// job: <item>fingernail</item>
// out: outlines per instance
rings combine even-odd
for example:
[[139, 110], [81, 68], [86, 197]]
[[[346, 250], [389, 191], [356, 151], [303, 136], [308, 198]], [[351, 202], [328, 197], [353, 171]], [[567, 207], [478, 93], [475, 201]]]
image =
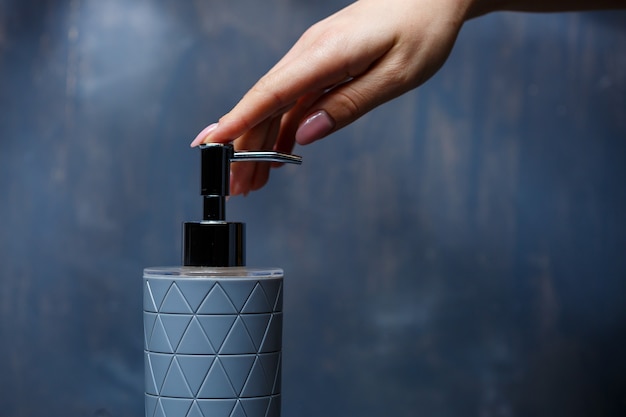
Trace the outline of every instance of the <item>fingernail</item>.
[[295, 135], [295, 139], [299, 144], [304, 145], [309, 144], [320, 139], [329, 133], [335, 127], [335, 121], [330, 117], [326, 111], [321, 110], [308, 117], [298, 128]]
[[209, 134], [217, 128], [218, 124], [219, 123], [213, 123], [202, 130], [191, 143], [189, 147], [195, 147], [201, 144], [202, 144]]

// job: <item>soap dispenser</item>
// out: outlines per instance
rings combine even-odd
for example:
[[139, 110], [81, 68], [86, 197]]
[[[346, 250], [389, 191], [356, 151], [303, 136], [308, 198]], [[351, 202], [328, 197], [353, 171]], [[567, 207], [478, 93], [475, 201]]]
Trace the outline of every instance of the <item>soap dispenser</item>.
[[144, 357], [145, 361], [145, 417], [280, 417], [283, 271], [278, 268], [251, 268], [245, 266], [245, 224], [225, 221], [226, 198], [229, 194], [230, 163], [246, 161], [265, 161], [301, 164], [301, 157], [275, 152], [235, 152], [231, 144], [201, 144], [201, 193], [204, 199], [203, 221], [183, 224], [183, 266], [145, 268], [143, 278]]

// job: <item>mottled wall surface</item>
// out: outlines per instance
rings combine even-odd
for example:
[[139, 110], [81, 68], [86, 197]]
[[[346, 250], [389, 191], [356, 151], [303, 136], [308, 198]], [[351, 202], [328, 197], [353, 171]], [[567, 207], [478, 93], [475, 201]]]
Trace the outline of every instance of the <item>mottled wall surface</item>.
[[[306, 158], [303, 166], [280, 168], [263, 191], [229, 201], [229, 218], [248, 222], [248, 265], [282, 267], [286, 270], [283, 391], [284, 416], [569, 416], [614, 416], [626, 414], [626, 136], [626, 13], [606, 13], [548, 15], [498, 14], [467, 23], [446, 66], [425, 86], [375, 111], [328, 140], [296, 150]], [[143, 370], [141, 306], [142, 267], [179, 264], [181, 221], [199, 219], [198, 154], [187, 147], [196, 132], [228, 110], [253, 82], [275, 62], [310, 24], [341, 7], [344, 2], [280, 0], [260, 1], [90, 0], [36, 1], [0, 0], [0, 415], [9, 417], [70, 416], [140, 416], [143, 412]]]

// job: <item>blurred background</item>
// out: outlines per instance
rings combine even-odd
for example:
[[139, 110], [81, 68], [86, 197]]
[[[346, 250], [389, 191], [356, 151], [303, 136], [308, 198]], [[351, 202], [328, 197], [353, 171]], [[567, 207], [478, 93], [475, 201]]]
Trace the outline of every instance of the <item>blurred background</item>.
[[[542, 15], [499, 13], [468, 22], [446, 66], [424, 86], [378, 109], [331, 138], [294, 151], [305, 157], [303, 166], [277, 169], [264, 190], [229, 200], [228, 217], [248, 224], [248, 265], [285, 268], [283, 416], [480, 416], [626, 416], [626, 75], [626, 13], [617, 12]], [[124, 417], [143, 416], [142, 268], [180, 264], [181, 222], [201, 218], [198, 153], [187, 146], [197, 132], [230, 109], [248, 88], [278, 60], [308, 26], [344, 6], [348, 1], [257, 0], [215, 1], [141, 0], [0, 0], [0, 411], [6, 417], [75, 416]]]

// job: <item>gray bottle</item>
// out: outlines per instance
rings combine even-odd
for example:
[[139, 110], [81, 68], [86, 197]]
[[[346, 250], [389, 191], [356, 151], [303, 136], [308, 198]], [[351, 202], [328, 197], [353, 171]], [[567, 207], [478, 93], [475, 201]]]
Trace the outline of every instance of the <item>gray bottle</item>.
[[250, 268], [245, 266], [245, 224], [225, 222], [225, 203], [229, 190], [230, 162], [257, 160], [280, 162], [301, 163], [300, 157], [272, 152], [234, 152], [232, 145], [210, 144], [201, 146], [202, 164], [201, 193], [204, 197], [204, 221], [183, 223], [183, 266], [146, 268], [143, 275], [144, 301], [145, 417], [280, 417], [283, 271], [277, 268]]

